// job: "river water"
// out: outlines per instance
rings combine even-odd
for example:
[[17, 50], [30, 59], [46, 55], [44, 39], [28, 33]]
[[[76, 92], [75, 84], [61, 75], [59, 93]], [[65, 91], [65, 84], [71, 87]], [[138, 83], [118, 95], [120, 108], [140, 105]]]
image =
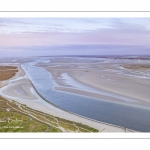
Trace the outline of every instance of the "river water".
[[36, 62], [31, 62], [33, 63], [26, 63], [22, 65], [23, 68], [35, 87], [42, 96], [50, 102], [61, 108], [79, 115], [90, 118], [95, 120], [104, 122], [131, 129], [140, 131], [149, 132], [150, 130], [150, 109], [142, 107], [126, 105], [112, 102], [108, 102], [98, 99], [83, 96], [66, 92], [58, 91], [53, 89], [56, 83], [52, 80], [52, 76], [51, 73], [40, 67], [35, 66]]

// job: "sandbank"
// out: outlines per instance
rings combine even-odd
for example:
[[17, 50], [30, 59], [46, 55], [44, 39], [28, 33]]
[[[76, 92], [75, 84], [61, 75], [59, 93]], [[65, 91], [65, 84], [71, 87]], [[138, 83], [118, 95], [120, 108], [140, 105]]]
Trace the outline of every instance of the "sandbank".
[[[82, 64], [79, 62], [75, 64], [70, 63], [69, 66], [66, 62], [66, 64], [57, 63], [55, 62], [48, 66], [45, 65], [44, 68], [50, 72], [53, 76], [53, 80], [59, 85], [54, 89], [56, 90], [60, 90], [69, 92], [88, 96], [101, 99], [108, 101], [112, 101], [116, 102], [127, 103], [133, 105], [141, 105], [150, 106], [150, 98], [149, 100], [150, 94], [149, 89], [150, 81], [150, 77], [149, 77], [147, 72], [144, 72], [144, 70], [140, 71], [129, 70], [122, 67], [126, 62], [122, 64], [118, 63], [101, 63], [97, 62], [93, 63], [82, 63]], [[99, 91], [99, 94], [98, 92], [94, 92], [94, 90], [85, 88], [79, 88], [77, 84], [75, 86], [75, 82], [82, 84]], [[71, 79], [67, 79], [62, 75], [66, 74], [71, 77], [74, 81], [73, 81], [67, 82]], [[106, 94], [101, 94], [104, 93]]]

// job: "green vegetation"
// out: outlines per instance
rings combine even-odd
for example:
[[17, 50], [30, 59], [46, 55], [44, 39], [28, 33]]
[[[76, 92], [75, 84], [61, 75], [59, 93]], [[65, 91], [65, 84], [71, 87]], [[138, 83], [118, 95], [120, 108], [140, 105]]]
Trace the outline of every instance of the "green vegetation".
[[18, 73], [17, 67], [13, 66], [0, 66], [0, 81], [7, 80], [13, 77], [16, 73], [17, 71]]
[[144, 70], [142, 69], [146, 70], [149, 70], [150, 69], [150, 65], [148, 64], [131, 64], [129, 65], [123, 65], [124, 68], [133, 70], [137, 70], [141, 69]]
[[25, 105], [19, 103], [15, 101], [7, 100], [1, 97], [0, 98], [0, 132], [98, 132], [98, 130], [90, 127], [89, 126], [67, 120], [57, 117], [38, 111], [30, 108]]

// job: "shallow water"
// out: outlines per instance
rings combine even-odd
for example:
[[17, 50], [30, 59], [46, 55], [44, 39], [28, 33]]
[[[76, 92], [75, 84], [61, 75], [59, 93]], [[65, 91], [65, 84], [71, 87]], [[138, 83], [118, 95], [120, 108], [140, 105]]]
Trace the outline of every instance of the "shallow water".
[[34, 63], [27, 63], [22, 65], [22, 66], [34, 85], [40, 94], [46, 99], [57, 106], [71, 112], [96, 120], [128, 128], [140, 131], [150, 131], [150, 109], [142, 107], [135, 106], [131, 106], [123, 104], [108, 102], [101, 100], [89, 97], [87, 97], [75, 94], [53, 90], [53, 88], [56, 84], [51, 78], [53, 77], [52, 76], [49, 72], [42, 68], [35, 66], [34, 67]]

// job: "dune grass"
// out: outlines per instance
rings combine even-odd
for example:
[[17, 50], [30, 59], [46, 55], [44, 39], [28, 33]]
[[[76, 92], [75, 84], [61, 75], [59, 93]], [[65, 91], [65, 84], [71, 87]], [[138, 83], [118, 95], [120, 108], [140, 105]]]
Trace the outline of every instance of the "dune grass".
[[98, 130], [90, 127], [86, 125], [79, 123], [67, 120], [57, 117], [38, 111], [30, 108], [23, 104], [21, 104], [15, 101], [8, 100], [4, 99], [6, 98], [0, 97], [0, 132], [98, 132]]

